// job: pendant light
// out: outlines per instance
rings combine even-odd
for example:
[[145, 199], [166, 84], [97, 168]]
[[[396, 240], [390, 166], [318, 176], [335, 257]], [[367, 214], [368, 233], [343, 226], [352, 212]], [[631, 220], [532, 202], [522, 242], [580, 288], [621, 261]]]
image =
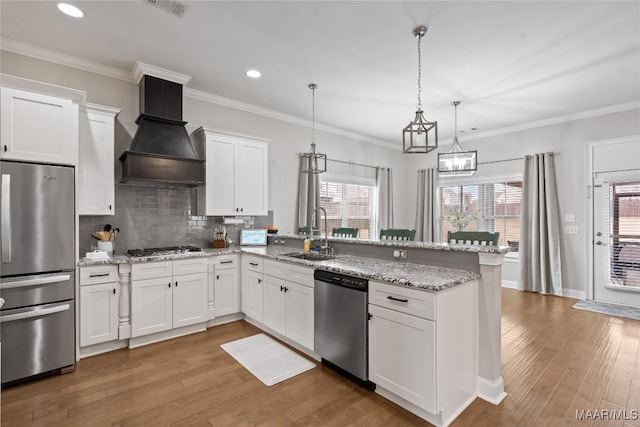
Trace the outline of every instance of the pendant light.
[[[430, 122], [424, 118], [422, 107], [421, 98], [421, 40], [427, 32], [427, 26], [421, 25], [413, 29], [413, 34], [418, 40], [418, 102], [415, 117], [403, 130], [403, 153], [427, 153], [438, 147], [438, 140], [437, 121]], [[430, 140], [429, 132], [431, 132], [432, 139]]]
[[442, 153], [438, 154], [438, 172], [440, 177], [465, 176], [471, 176], [477, 171], [477, 150], [471, 151], [464, 151], [461, 146], [458, 139], [457, 122], [457, 108], [461, 101], [454, 101], [450, 104], [454, 107], [454, 136], [452, 144], [447, 153]]
[[326, 172], [326, 162], [327, 158], [326, 154], [322, 154], [317, 151], [315, 141], [315, 91], [318, 87], [316, 83], [311, 83], [307, 86], [312, 90], [312, 135], [310, 151], [302, 154], [302, 156], [306, 161], [303, 168], [302, 173], [315, 174]]

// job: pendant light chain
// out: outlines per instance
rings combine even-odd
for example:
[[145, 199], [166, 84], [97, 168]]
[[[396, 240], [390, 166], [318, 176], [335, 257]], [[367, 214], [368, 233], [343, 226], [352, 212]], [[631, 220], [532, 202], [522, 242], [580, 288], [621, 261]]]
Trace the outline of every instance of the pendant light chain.
[[418, 35], [417, 37], [418, 41], [418, 81], [417, 79], [418, 87], [418, 99], [417, 110], [422, 110], [421, 95], [421, 42], [422, 36]]
[[311, 85], [312, 93], [312, 142], [315, 146], [316, 137], [315, 139], [315, 93], [316, 85]]

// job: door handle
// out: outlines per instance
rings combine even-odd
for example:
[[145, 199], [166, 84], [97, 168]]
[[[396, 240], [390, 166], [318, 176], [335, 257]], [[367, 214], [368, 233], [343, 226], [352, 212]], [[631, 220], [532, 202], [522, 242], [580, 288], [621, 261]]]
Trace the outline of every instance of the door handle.
[[45, 284], [49, 284], [67, 281], [71, 278], [69, 274], [62, 274], [64, 275], [42, 276], [37, 276], [29, 279], [12, 281], [5, 282], [0, 284], [0, 290], [25, 287], [36, 286]]
[[41, 309], [12, 314], [0, 316], [0, 323], [26, 319], [48, 315], [69, 310], [71, 305], [65, 304], [59, 306]]
[[2, 248], [1, 253], [2, 263], [11, 263], [12, 252], [11, 249], [11, 221], [10, 198], [10, 174], [2, 174], [1, 190], [2, 196], [1, 226], [2, 232], [2, 240], [1, 244]]

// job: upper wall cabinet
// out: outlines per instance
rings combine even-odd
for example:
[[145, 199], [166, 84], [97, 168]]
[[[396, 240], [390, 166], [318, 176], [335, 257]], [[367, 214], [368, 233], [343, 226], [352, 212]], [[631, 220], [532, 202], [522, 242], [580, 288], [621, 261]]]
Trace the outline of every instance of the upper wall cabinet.
[[114, 157], [114, 135], [115, 119], [120, 110], [92, 104], [85, 104], [79, 114], [79, 149], [78, 172], [78, 215], [113, 215], [115, 210], [114, 175], [115, 162]]
[[0, 158], [56, 164], [75, 165], [76, 161], [77, 141], [78, 105], [69, 99], [7, 87], [1, 87], [1, 145]]
[[245, 215], [267, 215], [268, 205], [268, 142], [262, 139], [218, 130], [207, 129], [200, 127], [192, 135], [196, 149], [200, 158], [205, 160], [206, 174], [206, 184], [196, 189], [197, 209], [197, 214], [210, 216]]

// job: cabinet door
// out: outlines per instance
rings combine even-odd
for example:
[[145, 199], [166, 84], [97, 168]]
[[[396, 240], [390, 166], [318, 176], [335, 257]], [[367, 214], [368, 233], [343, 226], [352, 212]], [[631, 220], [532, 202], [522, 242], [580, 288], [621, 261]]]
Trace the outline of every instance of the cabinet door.
[[286, 336], [297, 342], [310, 350], [314, 350], [314, 292], [313, 288], [286, 281], [285, 280], [286, 294]]
[[237, 144], [236, 151], [237, 166], [236, 175], [236, 209], [240, 209], [240, 213], [246, 215], [267, 215], [268, 194], [268, 173], [267, 169], [268, 155], [267, 144], [258, 142], [254, 143], [248, 142]]
[[114, 124], [115, 114], [108, 114], [97, 111], [80, 111], [79, 124], [78, 195], [78, 215], [114, 215]]
[[214, 292], [214, 299], [215, 317], [236, 313], [240, 311], [239, 294], [238, 273], [237, 269], [223, 269], [215, 271]]
[[132, 337], [136, 337], [167, 330], [172, 328], [172, 292], [173, 286], [171, 277], [132, 281], [131, 308]]
[[369, 312], [372, 316], [369, 322], [369, 379], [381, 387], [432, 413], [436, 413], [435, 335], [435, 322], [372, 305], [369, 305]]
[[73, 130], [77, 120], [74, 116], [74, 109], [77, 115], [77, 107], [74, 108], [71, 100], [4, 87], [0, 89], [1, 97], [0, 109], [1, 113], [1, 134], [2, 147], [0, 155], [3, 159], [10, 159], [60, 164], [75, 165], [76, 161], [77, 135], [77, 129]]
[[204, 201], [204, 205], [205, 212], [200, 214], [207, 215], [233, 215], [235, 212], [235, 179], [236, 175], [235, 166], [236, 147], [234, 142], [221, 141], [211, 138], [207, 138], [206, 143], [206, 184], [198, 189], [199, 195], [198, 202]]
[[247, 316], [259, 322], [263, 322], [263, 274], [248, 270], [243, 270], [242, 285], [242, 310], [245, 314]]
[[175, 328], [190, 325], [201, 322], [206, 322], [207, 318], [207, 294], [206, 273], [173, 276], [173, 327]]
[[287, 320], [286, 316], [285, 299], [285, 281], [280, 279], [269, 276], [264, 276], [264, 304], [263, 323], [268, 327], [279, 333], [286, 335], [286, 324]]
[[106, 283], [80, 287], [80, 346], [82, 347], [118, 339], [118, 283]]

